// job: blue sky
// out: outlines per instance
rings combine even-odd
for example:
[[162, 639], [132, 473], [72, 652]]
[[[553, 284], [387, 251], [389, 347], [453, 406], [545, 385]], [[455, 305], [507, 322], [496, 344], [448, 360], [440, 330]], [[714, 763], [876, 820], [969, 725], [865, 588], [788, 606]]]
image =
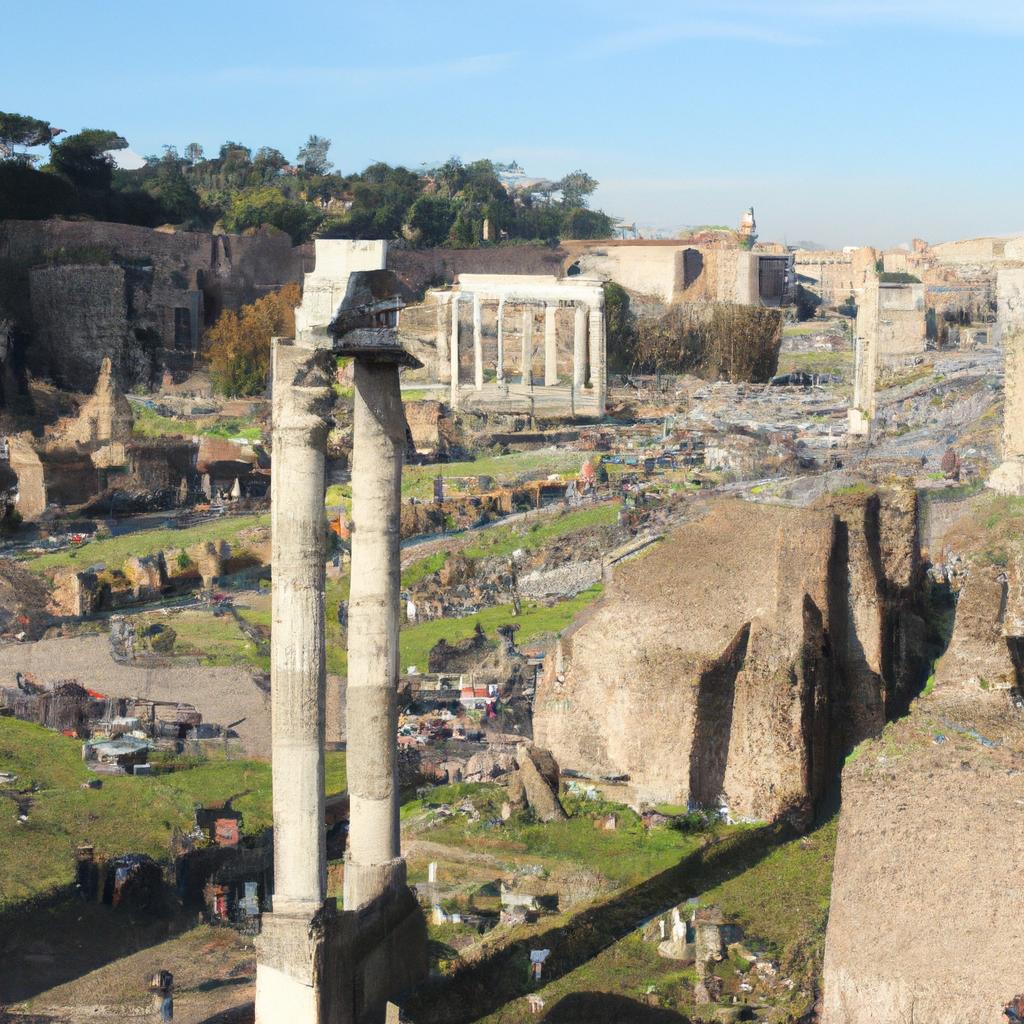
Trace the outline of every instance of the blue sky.
[[8, 0], [0, 96], [3, 108], [42, 117], [69, 131], [91, 126], [118, 130], [139, 154], [198, 140], [210, 152], [227, 139], [279, 148], [291, 158], [311, 131], [332, 138], [331, 158], [344, 170], [357, 170], [376, 159], [416, 167], [449, 157], [516, 159], [532, 174], [553, 176], [581, 166], [602, 182], [595, 202], [613, 214], [667, 228], [696, 223], [736, 223], [742, 207], [755, 205], [761, 238], [878, 245], [1024, 231], [1021, 194], [1024, 0], [555, 0], [512, 3], [406, 0], [191, 2], [145, 4], [108, 0]]

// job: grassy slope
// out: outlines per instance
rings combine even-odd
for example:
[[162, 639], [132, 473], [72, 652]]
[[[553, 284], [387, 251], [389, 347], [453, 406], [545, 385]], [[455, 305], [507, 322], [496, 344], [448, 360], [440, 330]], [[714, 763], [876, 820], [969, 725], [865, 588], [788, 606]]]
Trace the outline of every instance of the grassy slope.
[[[0, 799], [0, 907], [72, 881], [75, 846], [91, 841], [101, 856], [141, 851], [159, 859], [166, 858], [172, 828], [190, 828], [195, 804], [236, 798], [233, 805], [242, 812], [245, 831], [255, 833], [272, 824], [270, 764], [251, 760], [210, 760], [179, 771], [148, 777], [104, 777], [100, 790], [83, 790], [80, 784], [93, 777], [81, 761], [81, 743], [32, 724], [0, 718], [0, 769], [19, 775], [12, 787], [21, 792], [32, 790], [28, 822], [19, 824], [13, 800]], [[345, 787], [344, 754], [328, 753], [327, 792], [335, 792]]]
[[261, 428], [241, 418], [222, 418], [215, 416], [186, 420], [163, 416], [148, 407], [132, 402], [135, 417], [134, 434], [144, 437], [190, 437], [198, 435], [225, 438], [242, 438], [252, 441], [260, 441], [262, 434]]
[[82, 547], [39, 556], [25, 561], [25, 567], [35, 572], [45, 572], [68, 567], [84, 568], [100, 562], [118, 568], [132, 555], [144, 556], [170, 548], [185, 548], [200, 542], [224, 540], [235, 544], [240, 533], [254, 527], [269, 527], [270, 515], [249, 515], [214, 520], [185, 529], [160, 528], [89, 542]]
[[[525, 474], [538, 472], [555, 473], [577, 472], [590, 453], [542, 450], [510, 453], [506, 455], [482, 456], [474, 460], [433, 465], [405, 466], [402, 478], [402, 494], [404, 498], [415, 497], [428, 500], [433, 494], [433, 480], [439, 473], [444, 477], [490, 476], [499, 484], [508, 484]], [[343, 500], [347, 506], [350, 497], [349, 484], [336, 484], [328, 488], [325, 500], [326, 506], [335, 507]]]

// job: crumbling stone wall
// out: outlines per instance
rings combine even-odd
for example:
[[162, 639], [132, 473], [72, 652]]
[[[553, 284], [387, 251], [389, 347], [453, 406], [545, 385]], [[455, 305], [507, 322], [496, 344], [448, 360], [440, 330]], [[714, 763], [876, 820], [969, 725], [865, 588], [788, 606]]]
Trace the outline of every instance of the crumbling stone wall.
[[125, 380], [147, 382], [153, 377], [154, 346], [138, 342], [129, 327], [126, 276], [123, 268], [115, 265], [75, 265], [32, 269], [29, 274], [33, 335], [33, 363], [38, 367], [44, 366], [57, 383], [69, 389], [81, 390], [81, 382], [97, 378], [104, 358], [112, 360]]
[[562, 264], [566, 254], [564, 247], [552, 247], [541, 244], [527, 244], [471, 249], [405, 249], [389, 244], [385, 268], [396, 274], [402, 286], [401, 297], [407, 301], [419, 300], [428, 287], [453, 283], [457, 275], [464, 273], [491, 274], [562, 275]]
[[[235, 309], [291, 282], [297, 282], [309, 257], [306, 249], [293, 247], [287, 235], [269, 228], [242, 236], [172, 231], [112, 223], [45, 220], [0, 222], [0, 300], [30, 369], [79, 391], [94, 385], [104, 353], [110, 355], [125, 384], [154, 384], [164, 366], [182, 370], [191, 367], [204, 325], [212, 323], [224, 308]], [[86, 339], [91, 334], [100, 347], [91, 353]], [[92, 327], [87, 320], [98, 314], [102, 322]], [[73, 346], [67, 359], [63, 343]]]
[[[637, 797], [654, 802], [724, 804], [735, 817], [772, 819], [795, 809], [801, 817], [833, 777], [843, 752], [884, 725], [887, 698], [895, 701], [910, 679], [892, 653], [893, 635], [908, 625], [916, 582], [916, 504], [900, 496], [862, 495], [808, 509], [788, 509], [737, 502], [716, 503], [706, 517], [677, 529], [652, 555], [622, 565], [604, 596], [566, 635], [545, 664], [535, 702], [534, 729], [537, 744], [550, 748], [562, 766], [594, 775], [628, 775]], [[900, 514], [881, 513], [892, 502], [902, 503]]]

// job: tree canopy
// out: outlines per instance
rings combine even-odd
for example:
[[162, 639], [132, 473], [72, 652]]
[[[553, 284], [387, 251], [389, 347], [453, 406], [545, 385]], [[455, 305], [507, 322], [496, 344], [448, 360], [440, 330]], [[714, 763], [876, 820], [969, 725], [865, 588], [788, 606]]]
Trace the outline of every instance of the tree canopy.
[[[314, 237], [401, 239], [409, 245], [467, 247], [521, 240], [555, 243], [562, 238], [597, 238], [611, 235], [614, 219], [588, 205], [598, 181], [580, 168], [558, 180], [519, 184], [515, 176], [502, 178], [511, 167], [482, 159], [466, 163], [454, 156], [436, 168], [417, 171], [376, 161], [359, 172], [345, 174], [334, 171], [328, 157], [331, 139], [313, 134], [300, 149], [293, 166], [279, 149], [227, 140], [208, 158], [201, 144], [168, 145], [137, 169], [118, 169], [110, 153], [127, 147], [127, 141], [112, 129], [87, 129], [54, 141], [60, 130], [37, 118], [19, 114], [0, 114], [0, 167], [0, 217], [21, 218], [79, 215], [150, 226], [173, 224], [186, 229], [207, 230], [220, 226], [233, 233], [270, 225], [288, 233], [296, 244]], [[32, 158], [14, 152], [14, 146], [50, 145], [50, 162], [38, 170], [31, 167]], [[15, 162], [26, 165], [24, 173], [11, 168]]]
[[298, 284], [290, 284], [243, 307], [238, 313], [228, 310], [223, 312], [205, 337], [212, 379], [217, 389], [229, 397], [256, 395], [266, 387], [270, 369], [271, 338], [275, 336], [293, 336], [295, 331], [294, 312], [302, 297]]

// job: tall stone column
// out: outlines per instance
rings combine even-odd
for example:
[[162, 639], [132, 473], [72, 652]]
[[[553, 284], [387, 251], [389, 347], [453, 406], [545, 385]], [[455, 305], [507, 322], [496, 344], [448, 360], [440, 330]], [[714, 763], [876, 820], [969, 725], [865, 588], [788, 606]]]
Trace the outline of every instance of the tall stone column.
[[997, 325], [1004, 356], [1004, 396], [1002, 462], [988, 478], [987, 486], [1003, 494], [1024, 496], [1024, 268], [1008, 268], [997, 271]]
[[857, 291], [858, 305], [856, 324], [854, 384], [853, 404], [848, 413], [849, 435], [869, 437], [876, 409], [875, 389], [877, 368], [880, 291], [877, 276], [869, 276], [863, 287]]
[[496, 367], [496, 380], [499, 386], [503, 386], [505, 381], [504, 370], [504, 342], [503, 327], [505, 304], [505, 298], [499, 299], [497, 315], [497, 344]]
[[474, 364], [474, 386], [477, 391], [482, 390], [483, 384], [482, 322], [481, 298], [477, 295], [473, 295], [473, 342]]
[[602, 418], [606, 412], [607, 390], [607, 363], [604, 307], [602, 301], [589, 309], [589, 331], [590, 381], [596, 403], [596, 414]]
[[457, 409], [459, 405], [459, 387], [460, 365], [459, 337], [460, 327], [459, 319], [460, 315], [460, 296], [456, 293], [452, 294], [451, 305], [450, 382], [451, 380], [450, 401], [452, 409]]
[[577, 389], [582, 388], [586, 382], [587, 372], [587, 342], [588, 312], [586, 307], [581, 303], [576, 303], [574, 307], [574, 337], [573, 360], [573, 387]]
[[325, 716], [324, 582], [325, 578], [324, 455], [328, 428], [333, 360], [330, 352], [295, 346], [289, 339], [274, 339], [272, 351], [273, 387], [272, 418], [272, 600], [271, 695], [273, 767], [274, 877], [273, 913], [265, 916], [259, 943], [256, 992], [256, 1021], [262, 1024], [288, 1020], [296, 1024], [318, 1024], [321, 1018], [323, 970], [327, 924], [334, 908], [326, 904], [326, 867], [323, 760]]
[[522, 343], [521, 362], [522, 384], [532, 389], [533, 323], [533, 308], [528, 305], [523, 309], [522, 332]]
[[402, 407], [397, 364], [357, 358], [355, 363], [352, 489], [352, 553], [348, 635], [347, 731], [347, 770], [350, 801], [350, 830], [344, 881], [344, 909], [355, 911], [405, 884], [405, 866], [400, 854], [397, 770], [397, 719], [396, 698], [399, 622], [399, 535], [401, 470], [405, 441], [405, 420]]
[[544, 363], [545, 373], [545, 386], [554, 386], [558, 384], [557, 356], [557, 314], [558, 308], [557, 304], [548, 303], [545, 307]]
[[449, 312], [446, 302], [442, 301], [439, 296], [436, 311], [437, 374], [439, 383], [448, 383], [450, 379], [449, 332]]

